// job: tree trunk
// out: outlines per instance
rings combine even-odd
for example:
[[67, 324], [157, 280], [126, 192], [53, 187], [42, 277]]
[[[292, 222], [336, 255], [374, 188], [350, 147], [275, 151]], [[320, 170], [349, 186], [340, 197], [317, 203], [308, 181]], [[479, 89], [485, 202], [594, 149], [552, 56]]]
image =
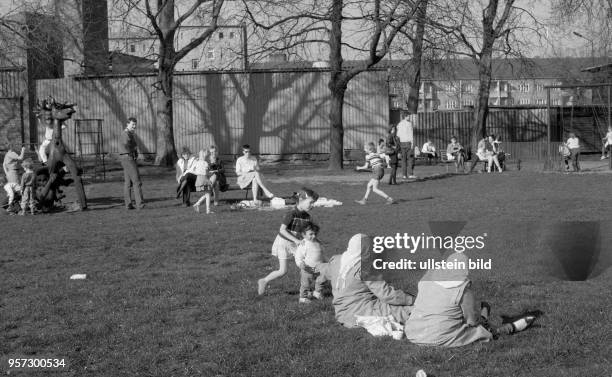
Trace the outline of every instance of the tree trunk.
[[344, 99], [346, 88], [335, 88], [331, 90], [331, 100], [329, 114], [330, 126], [331, 124], [330, 133], [330, 153], [329, 170], [339, 170], [343, 168], [343, 139], [344, 135], [343, 122], [343, 111]]
[[489, 98], [492, 72], [491, 57], [492, 50], [489, 50], [488, 54], [483, 53], [479, 63], [479, 85], [477, 101], [474, 111], [474, 114], [472, 130], [472, 141], [471, 145], [475, 147], [480, 139], [482, 139], [486, 134], [486, 123], [489, 111]]
[[419, 97], [421, 73], [421, 66], [423, 51], [423, 42], [425, 27], [425, 19], [427, 11], [428, 0], [425, 0], [421, 2], [417, 11], [417, 25], [412, 47], [412, 56], [410, 60], [410, 64], [405, 71], [408, 82], [408, 88], [405, 97], [408, 113], [413, 114], [417, 113]]
[[173, 166], [177, 160], [173, 131], [173, 102], [172, 98], [173, 92], [173, 79], [172, 68], [160, 67], [160, 71], [158, 77], [162, 89], [158, 91], [157, 108], [157, 134], [156, 155], [155, 164], [161, 166]]
[[338, 170], [343, 169], [343, 137], [344, 133], [343, 124], [343, 107], [344, 97], [347, 85], [344, 81], [344, 75], [342, 71], [343, 58], [342, 55], [342, 16], [343, 0], [333, 0], [330, 17], [331, 25], [331, 30], [329, 35], [330, 49], [330, 80], [328, 85], [331, 95], [331, 100], [329, 112], [330, 128], [330, 153], [329, 170]]

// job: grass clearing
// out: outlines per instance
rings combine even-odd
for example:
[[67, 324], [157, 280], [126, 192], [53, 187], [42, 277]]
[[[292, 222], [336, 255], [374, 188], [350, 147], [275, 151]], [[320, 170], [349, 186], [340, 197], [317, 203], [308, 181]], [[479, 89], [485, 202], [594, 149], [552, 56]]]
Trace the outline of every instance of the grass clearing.
[[[401, 203], [388, 207], [375, 195], [365, 207], [352, 202], [362, 197], [368, 175], [346, 172], [336, 176], [315, 169], [277, 172], [268, 176], [274, 193], [288, 195], [307, 184], [323, 196], [345, 202], [341, 207], [313, 209], [312, 215], [320, 227], [325, 256], [343, 252], [350, 236], [361, 231], [373, 235], [392, 235], [427, 228], [427, 220], [468, 220], [463, 234], [488, 233], [487, 246], [481, 255], [493, 259], [493, 270], [471, 272], [477, 294], [491, 303], [493, 316], [535, 307], [545, 312], [535, 328], [494, 342], [453, 349], [424, 348], [389, 338], [376, 339], [362, 330], [348, 330], [335, 323], [330, 297], [310, 305], [298, 305], [299, 272], [293, 266], [288, 276], [272, 284], [266, 297], [256, 297], [256, 281], [278, 266], [269, 251], [285, 211], [230, 210], [228, 205], [221, 205], [213, 215], [198, 214], [173, 200], [174, 184], [170, 171], [145, 177], [143, 187], [147, 208], [141, 212], [122, 209], [122, 182], [114, 181], [87, 186], [91, 211], [25, 217], [0, 215], [3, 233], [0, 257], [0, 352], [3, 356], [0, 371], [7, 370], [6, 357], [65, 357], [68, 364], [61, 376], [284, 376], [412, 376], [419, 368], [434, 376], [612, 376], [612, 270], [609, 266], [612, 197], [607, 194], [610, 178], [606, 175], [541, 174], [532, 172], [463, 175], [381, 187]], [[599, 274], [584, 282], [566, 281], [558, 276], [559, 264], [544, 238], [551, 221], [602, 221], [603, 243]], [[409, 291], [416, 291], [414, 275], [392, 283]], [[73, 273], [87, 273], [86, 281], [69, 281]], [[244, 192], [230, 191], [228, 197], [242, 200]], [[30, 371], [31, 375], [50, 373]]]

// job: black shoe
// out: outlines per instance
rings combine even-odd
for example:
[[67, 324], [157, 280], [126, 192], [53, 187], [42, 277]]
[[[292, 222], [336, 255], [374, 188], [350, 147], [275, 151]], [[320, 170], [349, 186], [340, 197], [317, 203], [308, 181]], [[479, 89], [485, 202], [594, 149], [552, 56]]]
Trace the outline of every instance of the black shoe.
[[136, 208], [131, 204], [127, 205], [126, 208], [128, 210], [132, 210]]

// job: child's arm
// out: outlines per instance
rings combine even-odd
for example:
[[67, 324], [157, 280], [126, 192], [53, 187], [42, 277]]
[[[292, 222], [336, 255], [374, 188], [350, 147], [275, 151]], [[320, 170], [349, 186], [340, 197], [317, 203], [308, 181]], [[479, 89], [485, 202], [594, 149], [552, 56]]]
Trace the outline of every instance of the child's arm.
[[297, 244], [301, 241], [297, 238], [287, 230], [287, 225], [283, 224], [282, 223], [279, 230], [279, 234]]

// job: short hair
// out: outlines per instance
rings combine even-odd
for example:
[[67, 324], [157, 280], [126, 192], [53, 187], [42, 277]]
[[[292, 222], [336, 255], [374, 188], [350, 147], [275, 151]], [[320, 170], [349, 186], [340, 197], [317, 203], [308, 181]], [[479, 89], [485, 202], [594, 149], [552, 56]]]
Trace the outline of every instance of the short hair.
[[494, 139], [495, 139], [495, 135], [491, 133], [492, 134], [487, 135], [490, 137]]
[[385, 139], [381, 138], [380, 137], [378, 141], [380, 145], [381, 142], [385, 142]]
[[370, 143], [366, 143], [364, 146], [368, 151], [372, 152], [376, 150], [375, 144], [372, 142], [368, 142]]
[[131, 122], [137, 123], [137, 121], [135, 117], [129, 117], [128, 119], [128, 123], [133, 123]]
[[314, 202], [315, 201], [319, 198], [319, 195], [314, 190], [307, 188], [303, 187], [297, 195], [297, 200], [302, 200], [308, 198], [312, 198]]
[[320, 227], [316, 224], [312, 222], [306, 222], [306, 223], [299, 227], [299, 233], [305, 233], [305, 232], [310, 230], [316, 234], [318, 234], [320, 230]]
[[453, 135], [453, 137], [452, 135], [450, 139], [452, 140], [453, 139], [457, 140], [457, 137]]
[[249, 149], [250, 151], [250, 145], [248, 144], [244, 144], [242, 147], [242, 149]]
[[21, 164], [24, 169], [32, 169], [33, 165], [33, 160], [30, 158], [25, 158], [27, 159], [23, 160], [22, 164]]
[[183, 146], [182, 149], [181, 154], [191, 154], [191, 151], [190, 151], [189, 147], [185, 146]]

